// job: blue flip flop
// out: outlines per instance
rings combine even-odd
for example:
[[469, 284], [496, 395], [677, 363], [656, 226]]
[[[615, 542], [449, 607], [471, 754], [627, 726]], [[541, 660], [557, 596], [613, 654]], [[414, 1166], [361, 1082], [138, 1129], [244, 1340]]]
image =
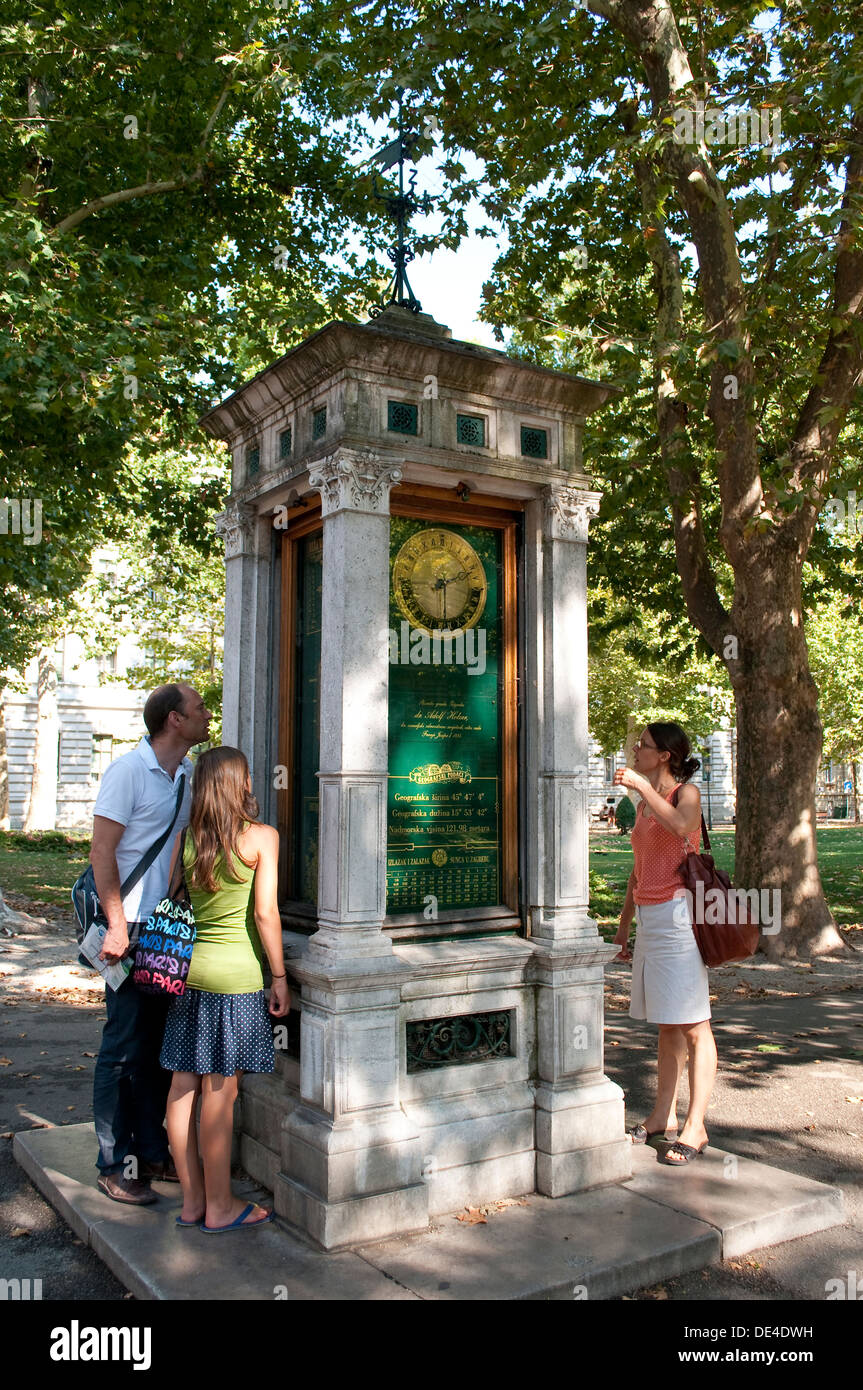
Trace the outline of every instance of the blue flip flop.
[[190, 1228], [200, 1228], [202, 1224], [202, 1220], [194, 1221], [183, 1221], [179, 1215], [176, 1218], [176, 1225], [181, 1227]]
[[247, 1222], [245, 1219], [254, 1208], [256, 1204], [252, 1202], [247, 1205], [237, 1218], [226, 1226], [216, 1227], [209, 1227], [205, 1224], [201, 1224], [200, 1229], [206, 1233], [220, 1233], [236, 1229], [250, 1229], [266, 1224], [274, 1219], [274, 1211], [269, 1211], [264, 1217], [252, 1222]]

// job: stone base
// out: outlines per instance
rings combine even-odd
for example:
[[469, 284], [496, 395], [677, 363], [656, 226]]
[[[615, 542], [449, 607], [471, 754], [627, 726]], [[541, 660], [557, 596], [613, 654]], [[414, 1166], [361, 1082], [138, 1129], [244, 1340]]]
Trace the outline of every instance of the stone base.
[[274, 1190], [274, 1204], [277, 1214], [327, 1251], [427, 1229], [428, 1224], [428, 1189], [424, 1183], [372, 1195], [349, 1198], [343, 1201], [325, 1201], [294, 1179], [278, 1173]]
[[536, 1095], [536, 1158], [537, 1190], [553, 1198], [593, 1187], [627, 1180], [632, 1174], [632, 1145], [624, 1131], [624, 1098], [621, 1088], [603, 1076], [591, 1083], [569, 1086], [560, 1083], [538, 1087]]

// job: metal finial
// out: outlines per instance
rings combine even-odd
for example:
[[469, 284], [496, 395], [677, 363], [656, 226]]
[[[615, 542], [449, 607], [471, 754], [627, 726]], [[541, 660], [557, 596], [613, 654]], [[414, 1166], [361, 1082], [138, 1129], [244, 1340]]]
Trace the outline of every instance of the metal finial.
[[405, 184], [405, 161], [410, 158], [419, 136], [417, 132], [407, 132], [404, 127], [403, 89], [399, 87], [396, 91], [398, 100], [398, 137], [372, 157], [371, 163], [379, 165], [381, 172], [398, 165], [399, 175], [399, 190], [396, 196], [380, 190], [376, 171], [373, 177], [374, 193], [386, 206], [389, 213], [396, 220], [397, 238], [395, 244], [387, 248], [387, 254], [396, 269], [381, 301], [370, 310], [371, 317], [376, 317], [390, 304], [397, 304], [419, 314], [422, 306], [412, 290], [405, 267], [415, 256], [405, 241], [409, 218], [418, 210], [424, 213], [431, 211], [434, 203], [428, 194], [418, 196], [415, 191], [417, 175], [416, 167], [412, 169]]

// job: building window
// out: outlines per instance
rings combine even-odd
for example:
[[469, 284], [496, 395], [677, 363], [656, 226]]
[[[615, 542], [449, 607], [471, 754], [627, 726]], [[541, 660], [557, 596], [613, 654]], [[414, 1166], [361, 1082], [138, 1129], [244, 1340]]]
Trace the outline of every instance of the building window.
[[418, 405], [402, 401], [389, 400], [388, 405], [388, 422], [387, 427], [389, 431], [415, 436], [418, 434]]
[[615, 759], [612, 757], [607, 757], [604, 759], [605, 773], [605, 781], [609, 784], [613, 783], [615, 768]]
[[113, 675], [117, 673], [117, 661], [118, 653], [116, 649], [112, 651], [100, 653], [96, 658], [97, 673]]
[[246, 451], [247, 477], [252, 478], [258, 474], [260, 469], [260, 450], [259, 446], [252, 446]]
[[479, 447], [485, 447], [485, 418], [478, 416], [457, 414], [457, 442], [463, 444]]
[[547, 431], [543, 429], [521, 425], [521, 454], [528, 457], [544, 459], [548, 458], [547, 437]]
[[92, 739], [91, 767], [90, 774], [92, 780], [99, 780], [112, 760], [113, 735], [109, 734], [93, 734]]
[[281, 461], [291, 456], [292, 446], [292, 430], [290, 426], [280, 433], [279, 438], [279, 455]]
[[323, 437], [326, 432], [327, 420], [327, 406], [323, 406], [313, 412], [312, 421], [312, 439], [315, 441]]

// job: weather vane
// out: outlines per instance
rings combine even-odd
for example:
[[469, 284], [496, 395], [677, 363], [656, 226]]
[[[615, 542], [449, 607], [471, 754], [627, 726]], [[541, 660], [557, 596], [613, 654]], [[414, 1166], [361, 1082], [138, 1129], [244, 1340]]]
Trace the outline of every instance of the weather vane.
[[398, 164], [399, 176], [398, 194], [394, 195], [380, 189], [376, 171], [373, 177], [374, 195], [383, 202], [396, 223], [397, 237], [395, 244], [387, 248], [387, 254], [396, 269], [381, 301], [370, 310], [371, 317], [377, 317], [390, 303], [403, 306], [418, 314], [422, 307], [410, 285], [405, 267], [414, 257], [414, 253], [405, 242], [409, 218], [417, 211], [428, 213], [433, 209], [433, 199], [427, 194], [417, 195], [415, 189], [418, 173], [414, 166], [405, 185], [405, 161], [412, 158], [414, 146], [420, 137], [418, 131], [408, 132], [404, 127], [403, 89], [399, 87], [396, 91], [398, 102], [398, 136], [370, 159], [370, 163], [378, 165], [381, 173]]

